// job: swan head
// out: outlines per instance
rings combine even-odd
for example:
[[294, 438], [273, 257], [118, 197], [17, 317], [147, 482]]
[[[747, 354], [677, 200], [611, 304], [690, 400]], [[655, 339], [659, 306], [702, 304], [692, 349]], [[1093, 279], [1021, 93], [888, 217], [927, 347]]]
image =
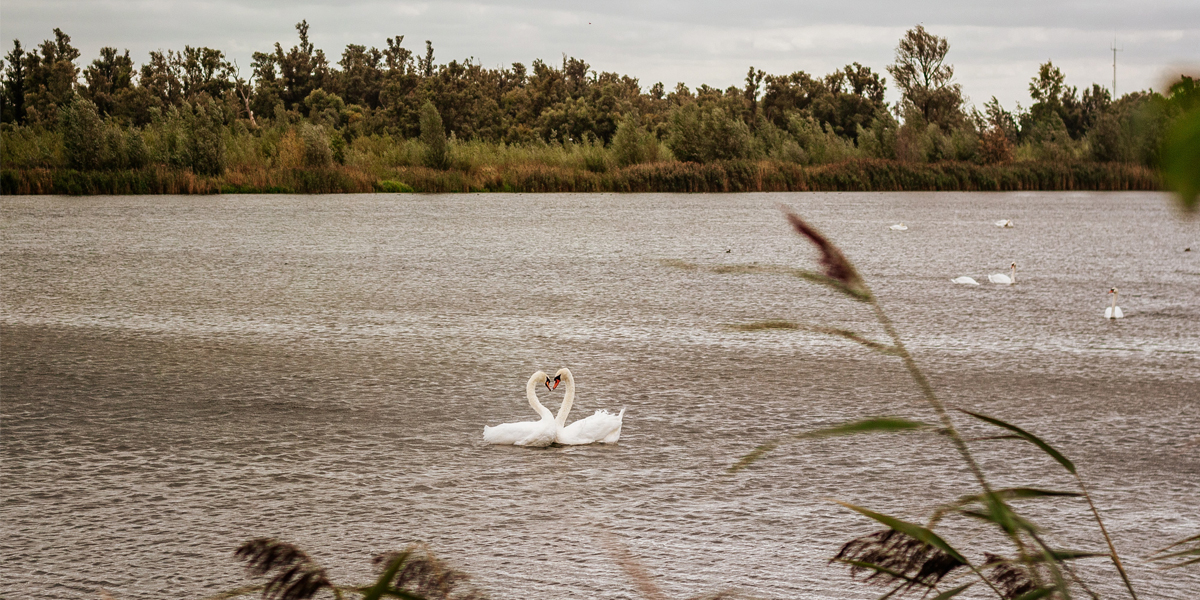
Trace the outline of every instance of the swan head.
[[1106, 293], [1112, 294], [1114, 294], [1118, 293], [1118, 289], [1114, 287], [1113, 288], [1109, 288], [1111, 289]]
[[547, 383], [548, 388], [552, 390], [556, 389], [561, 382], [564, 376], [569, 381], [573, 380], [570, 370], [565, 367], [557, 371], [553, 380], [553, 387], [550, 387], [550, 383]]
[[530, 385], [540, 383], [546, 386], [548, 390], [554, 389], [550, 387], [551, 381], [548, 375], [543, 371], [537, 371], [530, 377]]

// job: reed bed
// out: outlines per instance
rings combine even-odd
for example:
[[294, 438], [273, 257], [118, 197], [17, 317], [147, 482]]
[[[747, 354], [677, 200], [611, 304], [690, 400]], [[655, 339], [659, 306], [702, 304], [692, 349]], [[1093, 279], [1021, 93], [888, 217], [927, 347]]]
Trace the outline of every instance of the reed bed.
[[565, 150], [549, 145], [540, 149], [499, 145], [463, 144], [453, 146], [451, 161], [461, 168], [442, 170], [421, 166], [416, 143], [390, 144], [391, 154], [363, 148], [360, 158], [349, 157], [347, 164], [316, 168], [285, 168], [252, 163], [217, 176], [199, 176], [188, 170], [158, 165], [142, 169], [117, 171], [80, 171], [42, 168], [6, 169], [0, 174], [0, 191], [5, 194], [71, 194], [351, 193], [408, 191], [431, 193], [509, 192], [538, 193], [563, 192], [692, 193], [844, 191], [1120, 191], [1161, 189], [1161, 178], [1154, 169], [1126, 163], [1013, 163], [996, 165], [950, 162], [928, 164], [878, 159], [859, 159], [811, 167], [779, 161], [728, 161], [705, 163], [666, 161], [618, 167], [588, 168], [583, 144]]

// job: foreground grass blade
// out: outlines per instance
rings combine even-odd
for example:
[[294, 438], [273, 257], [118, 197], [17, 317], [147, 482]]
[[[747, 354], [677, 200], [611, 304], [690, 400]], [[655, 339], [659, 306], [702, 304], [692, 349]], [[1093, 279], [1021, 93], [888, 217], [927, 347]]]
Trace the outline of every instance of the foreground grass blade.
[[1038, 600], [1047, 596], [1056, 591], [1054, 588], [1041, 588], [1025, 593], [1012, 600]]
[[989, 423], [1012, 431], [1021, 438], [1037, 446], [1049, 455], [1072, 474], [1076, 474], [1076, 468], [1073, 463], [1063, 455], [1048, 444], [1037, 437], [1016, 426], [1001, 420], [991, 417], [970, 411], [962, 410], [962, 412]]
[[947, 600], [961, 593], [978, 582], [971, 582], [969, 583], [947, 591], [943, 592], [932, 598], [932, 600]]
[[[789, 441], [863, 433], [899, 431], [923, 429], [934, 429], [928, 424], [899, 418], [885, 417], [876, 417], [795, 435], [788, 438]], [[779, 446], [782, 442], [778, 439], [764, 443], [743, 457], [734, 465], [728, 469], [731, 474], [751, 465], [767, 453]]]
[[935, 533], [927, 528], [844, 502], [836, 501], [841, 505], [875, 520], [893, 529], [941, 550], [964, 565], [970, 566], [970, 562], [963, 556]]
[[[999, 500], [1012, 500], [1054, 497], [1080, 497], [1082, 493], [1032, 488], [1019, 487], [1017, 488], [1003, 488], [992, 492], [991, 499], [993, 503]], [[944, 505], [935, 510], [930, 519], [928, 526], [932, 526], [938, 522], [948, 513], [959, 511], [965, 506], [978, 502], [987, 505], [989, 501], [988, 493], [962, 496], [953, 503]]]
[[[1167, 569], [1171, 569], [1198, 563], [1200, 560], [1200, 533], [1193, 536], [1180, 540], [1156, 551], [1149, 556], [1147, 560], [1154, 561], [1168, 560], [1190, 556], [1196, 556], [1199, 557], [1186, 560], [1170, 565], [1166, 565], [1160, 568]], [[1168, 553], [1171, 549], [1194, 542], [1197, 542], [1194, 547]]]

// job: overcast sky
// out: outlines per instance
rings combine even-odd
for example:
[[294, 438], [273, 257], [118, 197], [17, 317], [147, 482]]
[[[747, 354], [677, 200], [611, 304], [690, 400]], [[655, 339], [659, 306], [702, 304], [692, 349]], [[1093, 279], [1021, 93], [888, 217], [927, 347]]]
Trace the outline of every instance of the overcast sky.
[[[385, 38], [404, 34], [406, 47], [418, 53], [432, 39], [438, 63], [473, 57], [487, 67], [541, 59], [558, 64], [563, 54], [584, 59], [597, 71], [613, 71], [638, 78], [645, 89], [655, 82], [741, 86], [749, 65], [777, 74], [801, 70], [820, 76], [855, 60], [882, 73], [892, 60], [896, 42], [905, 30], [919, 23], [950, 42], [949, 60], [967, 96], [978, 106], [995, 94], [1010, 109], [1016, 102], [1029, 106], [1028, 81], [1048, 58], [1065, 71], [1069, 86], [1112, 85], [1112, 42], [1124, 50], [1117, 54], [1117, 92], [1161, 87], [1169, 73], [1200, 72], [1200, 0], [1087, 1], [1011, 0], [976, 7], [972, 3], [929, 0], [903, 3], [885, 0], [681, 2], [526, 0], [427, 3], [403, 1], [336, 0], [234, 2], [230, 0], [4, 0], [0, 7], [0, 29], [7, 51], [15, 38], [28, 48], [53, 37], [52, 28], [62, 28], [82, 52], [81, 67], [93, 60], [104, 45], [130, 50], [136, 64], [144, 62], [149, 50], [207, 46], [223, 50], [248, 74], [251, 52], [270, 50], [277, 41], [289, 48], [297, 42], [294, 24], [305, 18], [310, 24], [310, 39], [335, 63], [347, 43], [385, 47]], [[897, 99], [889, 80], [888, 99]]]

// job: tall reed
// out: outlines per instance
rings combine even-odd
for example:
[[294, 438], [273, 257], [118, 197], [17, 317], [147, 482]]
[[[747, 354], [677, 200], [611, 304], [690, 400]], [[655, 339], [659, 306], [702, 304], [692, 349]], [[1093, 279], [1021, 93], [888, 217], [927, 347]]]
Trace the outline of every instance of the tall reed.
[[[789, 441], [819, 437], [913, 430], [936, 432], [949, 440], [977, 483], [982, 493], [965, 496], [936, 509], [925, 527], [845, 502], [840, 504], [888, 527], [883, 531], [846, 542], [834, 560], [849, 564], [852, 573], [869, 572], [868, 580], [896, 586], [884, 597], [917, 589], [938, 593], [936, 600], [946, 600], [981, 582], [1001, 598], [1028, 600], [1051, 596], [1070, 598], [1073, 586], [1088, 591], [1067, 561], [1099, 556], [1109, 557], [1132, 599], [1137, 597], [1112, 540], [1082, 478], [1074, 464], [1055, 448], [1018, 426], [987, 415], [960, 409], [961, 413], [1007, 431], [994, 439], [1014, 439], [1028, 442], [1052, 458], [1075, 478], [1080, 492], [1045, 490], [1029, 487], [996, 489], [990, 482], [955, 423], [952, 416], [909, 351], [877, 297], [840, 249], [793, 211], [782, 208], [790, 225], [820, 251], [820, 271], [792, 270], [795, 275], [841, 292], [848, 300], [867, 304], [889, 340], [882, 343], [850, 331], [826, 331], [900, 359], [925, 401], [938, 417], [937, 425], [892, 417], [877, 417], [791, 436]], [[1052, 547], [1043, 537], [1042, 530], [1010, 505], [1010, 499], [1049, 498], [1084, 496], [1109, 550], [1105, 553], [1066, 550]], [[974, 562], [935, 533], [934, 528], [947, 515], [959, 515], [990, 524], [1011, 541], [1014, 558], [988, 554], [982, 563]], [[729, 469], [735, 473], [758, 461], [786, 440], [780, 438], [761, 445]], [[964, 584], [945, 591], [938, 588], [943, 577], [960, 568], [974, 575]]]

